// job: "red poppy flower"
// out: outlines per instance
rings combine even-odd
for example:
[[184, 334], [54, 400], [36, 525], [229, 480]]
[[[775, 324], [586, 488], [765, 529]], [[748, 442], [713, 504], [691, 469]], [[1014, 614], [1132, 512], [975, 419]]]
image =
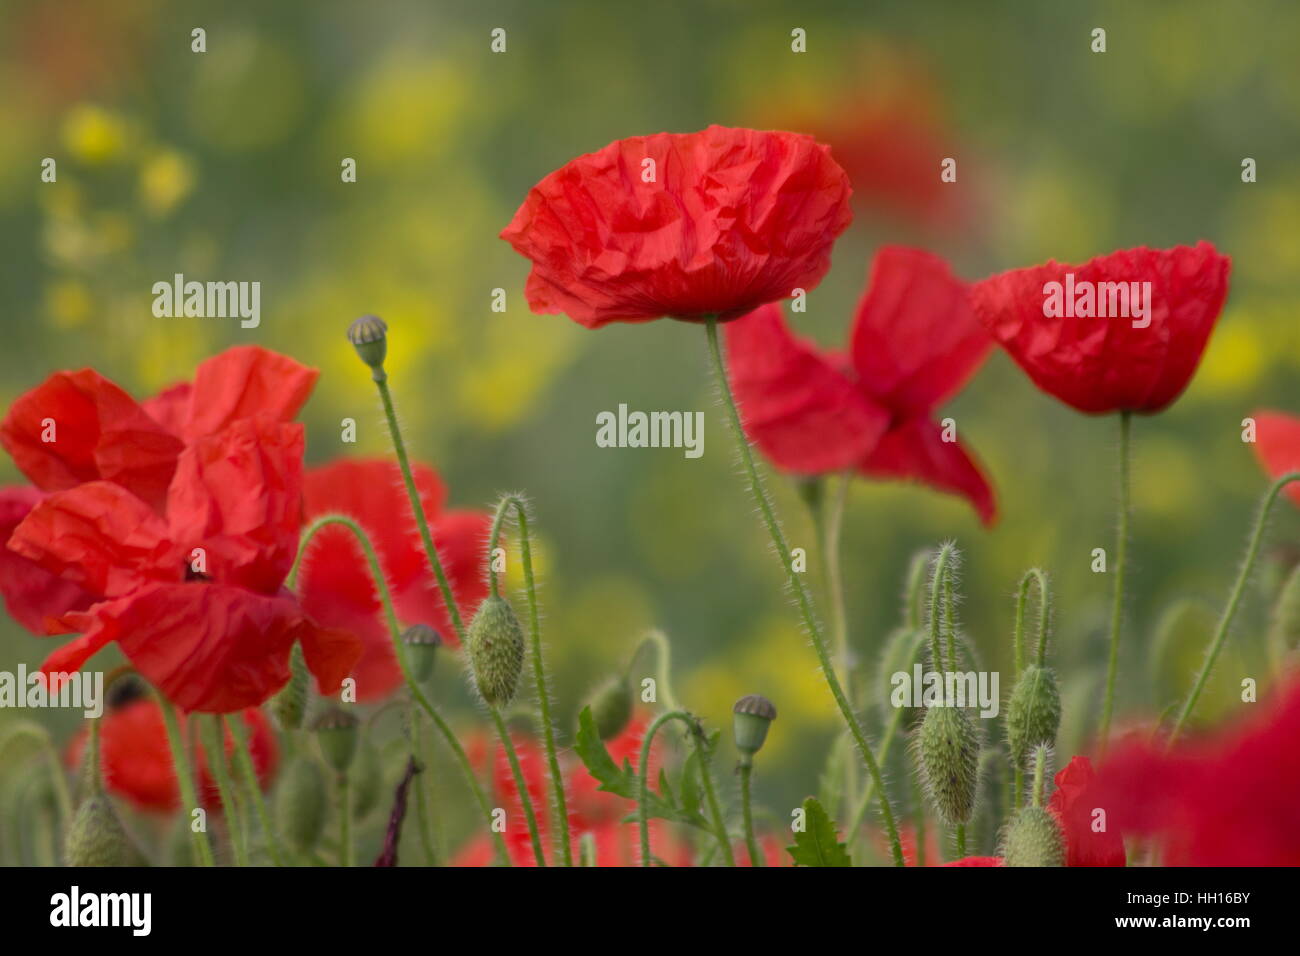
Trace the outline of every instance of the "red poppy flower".
[[294, 557], [301, 518], [302, 426], [245, 417], [214, 436], [196, 440], [180, 454], [163, 516], [119, 484], [98, 480], [50, 495], [37, 504], [12, 534], [9, 548], [101, 599], [86, 611], [63, 615], [63, 630], [82, 635], [51, 654], [42, 667], [48, 673], [77, 670], [106, 644], [116, 641], [138, 671], [182, 709], [225, 713], [260, 704], [288, 681], [290, 648], [301, 640], [306, 661], [324, 693], [335, 691], [360, 654], [360, 642], [345, 633], [318, 628], [280, 585]]
[[[448, 643], [455, 644], [456, 637], [409, 508], [397, 465], [386, 460], [351, 460], [308, 470], [305, 479], [305, 508], [308, 521], [325, 514], [344, 514], [356, 520], [366, 531], [375, 546], [400, 618], [407, 624], [424, 623], [434, 628]], [[402, 683], [381, 605], [364, 557], [350, 530], [327, 526], [313, 537], [300, 570], [298, 591], [304, 608], [317, 622], [354, 633], [365, 647], [352, 675], [357, 681], [358, 699], [367, 700], [385, 696]], [[487, 512], [444, 510], [447, 490], [432, 467], [416, 465], [413, 471], [431, 534], [464, 620], [469, 621], [488, 591], [485, 578], [487, 538], [492, 518]]]
[[879, 251], [854, 319], [849, 356], [825, 354], [790, 334], [777, 305], [767, 305], [726, 327], [729, 380], [743, 414], [746, 432], [776, 467], [800, 475], [817, 475], [851, 468], [868, 477], [913, 479], [967, 498], [987, 525], [997, 516], [993, 490], [976, 462], [959, 441], [947, 441], [933, 411], [961, 388], [985, 358], [993, 343], [971, 313], [964, 284], [953, 276], [942, 259], [920, 250], [887, 246]]
[[[142, 403], [91, 369], [58, 372], [14, 402], [0, 426], [0, 442], [36, 488], [24, 493], [5, 491], [5, 503], [0, 508], [0, 541], [7, 542], [12, 529], [44, 492], [64, 491], [86, 482], [104, 480], [120, 485], [161, 514], [181, 452], [188, 443], [217, 432], [241, 417], [260, 414], [285, 422], [293, 418], [308, 396], [319, 373], [287, 357], [255, 346], [234, 347], [199, 364], [194, 384], [181, 383]], [[35, 633], [46, 634], [45, 619], [89, 606], [84, 594], [70, 584], [55, 584], [51, 575], [6, 549], [0, 556], [0, 589], [13, 616]]]
[[[1274, 480], [1291, 471], [1300, 471], [1300, 418], [1280, 412], [1261, 410], [1252, 414], [1256, 424], [1255, 452], [1265, 470]], [[1293, 502], [1300, 506], [1300, 484], [1292, 483], [1284, 489]]]
[[[1039, 388], [1082, 412], [1096, 414], [1124, 410], [1143, 413], [1158, 412], [1176, 399], [1194, 374], [1227, 296], [1230, 261], [1206, 241], [1159, 251], [1141, 247], [1095, 258], [1082, 266], [1055, 263], [1009, 271], [973, 284], [972, 301], [981, 321]], [[1145, 302], [1145, 314], [1138, 318], [1139, 302]]]
[[46, 634], [46, 622], [71, 610], [85, 610], [95, 598], [75, 584], [64, 580], [30, 560], [10, 550], [7, 546], [13, 531], [45, 495], [37, 489], [26, 486], [0, 487], [0, 591], [10, 614], [25, 627], [37, 634]]
[[994, 856], [971, 856], [941, 864], [944, 867], [1000, 867], [1004, 865], [1002, 857]]
[[1126, 855], [1121, 832], [1109, 820], [1105, 821], [1105, 828], [1099, 831], [1093, 828], [1102, 825], [1102, 818], [1094, 812], [1105, 807], [1099, 799], [1095, 770], [1086, 756], [1076, 756], [1054, 776], [1055, 789], [1047, 807], [1056, 817], [1065, 836], [1067, 851], [1067, 867], [1121, 867], [1126, 865]]
[[534, 313], [563, 313], [590, 329], [615, 321], [643, 321], [666, 316], [686, 319], [735, 318], [763, 305], [815, 287], [830, 267], [830, 246], [851, 220], [848, 179], [824, 146], [805, 135], [715, 126], [690, 134], [663, 133], [620, 140], [569, 162], [534, 186], [501, 237], [534, 263], [525, 290]]
[[[170, 812], [179, 806], [179, 790], [163, 717], [155, 700], [150, 697], [138, 697], [108, 711], [103, 717], [100, 732], [101, 761], [106, 786], [110, 792], [127, 800], [140, 810]], [[266, 788], [274, 776], [278, 755], [274, 735], [264, 714], [259, 709], [251, 708], [242, 713], [252, 760], [262, 787]], [[202, 743], [196, 739], [195, 748], [199, 779], [199, 797], [204, 806], [220, 810], [221, 803]], [[80, 767], [88, 732], [84, 729], [73, 738], [67, 752], [67, 763], [74, 768]], [[234, 743], [229, 733], [225, 732], [226, 753], [232, 753]], [[183, 734], [195, 735], [183, 716], [181, 724]]]
[[1112, 825], [1158, 838], [1163, 846], [1163, 863], [1176, 866], [1300, 866], [1300, 764], [1295, 758], [1296, 742], [1300, 737], [1300, 680], [1294, 680], [1269, 702], [1250, 706], [1260, 712], [1239, 724], [1194, 741], [1179, 744], [1169, 753], [1160, 741], [1132, 740], [1115, 749], [1099, 773], [1099, 805], [1107, 808]]

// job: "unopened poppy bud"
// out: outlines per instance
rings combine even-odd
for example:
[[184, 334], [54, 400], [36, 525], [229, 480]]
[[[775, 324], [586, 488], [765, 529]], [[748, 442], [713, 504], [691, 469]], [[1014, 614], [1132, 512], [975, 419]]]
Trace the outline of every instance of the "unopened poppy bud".
[[353, 345], [363, 362], [377, 373], [381, 372], [386, 355], [387, 347], [386, 336], [387, 326], [383, 319], [373, 315], [365, 315], [353, 321], [350, 325], [347, 333], [349, 342]]
[[302, 725], [306, 713], [309, 687], [309, 677], [303, 652], [299, 644], [294, 644], [290, 657], [290, 679], [282, 689], [271, 699], [270, 708], [273, 716], [282, 730], [291, 731], [299, 729]]
[[466, 641], [469, 659], [476, 686], [483, 700], [494, 708], [508, 705], [516, 694], [523, 666], [525, 648], [522, 628], [511, 606], [500, 596], [490, 595], [482, 603], [470, 626]]
[[316, 762], [303, 755], [297, 755], [284, 771], [276, 793], [276, 820], [290, 846], [300, 853], [306, 853], [314, 848], [322, 835], [327, 821], [328, 809], [325, 794], [326, 782]]
[[980, 742], [978, 731], [968, 713], [962, 708], [947, 706], [933, 706], [927, 708], [916, 739], [917, 756], [925, 788], [942, 820], [950, 826], [968, 822], [973, 813], [978, 787]]
[[1003, 851], [1004, 865], [1010, 867], [1059, 867], [1065, 865], [1065, 846], [1060, 827], [1053, 815], [1043, 807], [1030, 806], [1019, 809], [1012, 818], [1005, 833]]
[[1300, 647], [1300, 567], [1296, 567], [1287, 578], [1281, 589], [1273, 609], [1269, 633], [1269, 644], [1277, 660], [1282, 660], [1290, 653]]
[[341, 774], [347, 771], [356, 755], [359, 720], [349, 712], [337, 707], [332, 707], [315, 720], [314, 728], [321, 753], [327, 763], [336, 771]]
[[617, 737], [629, 723], [633, 710], [633, 693], [626, 675], [621, 675], [610, 680], [596, 693], [591, 702], [592, 716], [601, 739], [607, 741]]
[[733, 708], [733, 730], [736, 748], [742, 755], [742, 760], [747, 760], [759, 751], [764, 743], [771, 724], [776, 717], [776, 709], [770, 700], [760, 695], [747, 695], [736, 702]]
[[438, 632], [428, 625], [417, 624], [408, 628], [401, 637], [406, 647], [406, 655], [414, 678], [419, 682], [427, 682], [433, 673], [438, 648], [444, 644]]
[[1013, 766], [1024, 769], [1032, 749], [1041, 746], [1053, 747], [1061, 718], [1061, 702], [1056, 678], [1051, 669], [1031, 664], [1023, 672], [1013, 688], [1008, 705], [1006, 721], [1009, 750]]
[[144, 859], [132, 843], [108, 796], [100, 791], [89, 795], [82, 801], [74, 815], [66, 837], [65, 852], [67, 865], [77, 867], [110, 867], [140, 865]]

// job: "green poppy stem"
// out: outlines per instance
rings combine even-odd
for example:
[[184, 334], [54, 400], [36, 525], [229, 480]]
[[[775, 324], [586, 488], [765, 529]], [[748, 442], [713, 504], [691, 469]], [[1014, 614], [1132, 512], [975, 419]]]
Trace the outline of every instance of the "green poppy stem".
[[1107, 672], [1102, 714], [1098, 732], [1098, 751], [1104, 755], [1108, 742], [1113, 709], [1115, 684], [1118, 667], [1118, 654], [1123, 615], [1126, 556], [1129, 527], [1130, 497], [1131, 443], [1130, 437], [1132, 412], [1124, 410], [1120, 415], [1118, 501], [1118, 521], [1114, 587]]

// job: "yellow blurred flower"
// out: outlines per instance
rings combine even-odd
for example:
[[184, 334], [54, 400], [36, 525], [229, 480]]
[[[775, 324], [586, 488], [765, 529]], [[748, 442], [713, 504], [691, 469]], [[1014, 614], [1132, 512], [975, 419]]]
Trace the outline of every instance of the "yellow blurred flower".
[[1196, 380], [1197, 388], [1221, 394], [1238, 392], [1255, 384], [1268, 361], [1268, 354], [1261, 339], [1259, 325], [1252, 315], [1235, 310], [1224, 317], [1211, 340]]
[[127, 124], [116, 113], [92, 104], [80, 104], [72, 109], [65, 118], [63, 126], [63, 139], [65, 146], [78, 160], [89, 165], [99, 165], [119, 159], [125, 151], [128, 140]]
[[93, 306], [93, 299], [84, 283], [76, 279], [63, 279], [50, 284], [45, 291], [45, 312], [51, 324], [58, 329], [68, 329], [83, 325], [90, 317]]
[[161, 149], [149, 156], [141, 166], [139, 176], [139, 193], [141, 201], [148, 212], [155, 216], [164, 216], [189, 195], [195, 183], [195, 174], [193, 164], [188, 158], [173, 150]]

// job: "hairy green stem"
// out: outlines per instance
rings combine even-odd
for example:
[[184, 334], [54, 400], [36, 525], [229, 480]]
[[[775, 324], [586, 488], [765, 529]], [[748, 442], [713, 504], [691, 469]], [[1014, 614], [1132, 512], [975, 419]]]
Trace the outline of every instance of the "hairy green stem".
[[904, 860], [896, 823], [876, 760], [857, 717], [836, 675], [824, 635], [815, 614], [810, 596], [799, 574], [793, 570], [790, 550], [775, 514], [774, 508], [760, 479], [727, 377], [719, 343], [716, 316], [706, 320], [707, 339], [714, 375], [740, 455], [751, 492], [786, 574], [804, 623], [814, 646], [824, 678], [873, 780], [880, 804], [882, 816], [896, 866], [904, 866]]
[[694, 716], [683, 710], [673, 710], [658, 715], [648, 728], [643, 739], [638, 769], [638, 817], [642, 867], [650, 867], [653, 861], [649, 833], [648, 799], [649, 793], [648, 767], [653, 740], [661, 727], [671, 721], [677, 720], [685, 724], [699, 756], [701, 780], [712, 820], [714, 834], [722, 848], [728, 866], [735, 866], [734, 856], [714, 787], [702, 733]]
[[[198, 804], [193, 774], [185, 742], [182, 736], [175, 708], [163, 694], [155, 689], [155, 695], [162, 714], [179, 788], [183, 815], [190, 816]], [[196, 858], [201, 866], [212, 867], [214, 863], [212, 852], [206, 833], [194, 831], [192, 818], [189, 827]]]
[[248, 850], [246, 841], [247, 835], [235, 797], [233, 784], [226, 759], [221, 716], [212, 715], [203, 721], [206, 740], [207, 762], [217, 786], [217, 791], [225, 813], [228, 835], [237, 867], [246, 867], [249, 863]]
[[1259, 552], [1267, 525], [1267, 520], [1273, 505], [1283, 488], [1294, 481], [1300, 481], [1300, 471], [1292, 471], [1281, 476], [1269, 487], [1261, 503], [1249, 541], [1245, 559], [1221, 616], [1215, 633], [1209, 645], [1201, 668], [1169, 736], [1168, 745], [1172, 746], [1182, 731], [1201, 694], [1225, 642]]
[[1113, 710], [1115, 683], [1118, 667], [1118, 651], [1122, 626], [1124, 595], [1124, 579], [1129, 528], [1131, 449], [1131, 411], [1125, 410], [1120, 413], [1117, 546], [1116, 551], [1114, 589], [1106, 681], [1102, 713], [1098, 734], [1098, 749], [1103, 755], [1107, 747]]
[[745, 840], [752, 867], [761, 867], [765, 865], [755, 837], [752, 816], [752, 783], [753, 765], [751, 760], [741, 760], [739, 767], [740, 786], [742, 805], [742, 816]]
[[671, 647], [667, 636], [659, 629], [651, 629], [636, 650], [634, 657], [648, 644], [653, 644], [656, 650], [658, 670], [656, 680], [656, 698], [661, 701], [666, 711], [682, 710], [672, 690], [670, 678], [671, 664]]
[[267, 850], [275, 867], [285, 866], [286, 857], [282, 851], [265, 800], [252, 756], [249, 742], [241, 717], [227, 714], [224, 719], [233, 741], [234, 756], [250, 800], [266, 841]]
[[[496, 509], [489, 540], [489, 558], [496, 547], [501, 526], [508, 509], [513, 508], [517, 520], [529, 615], [529, 638], [535, 689], [543, 732], [543, 739], [551, 782], [551, 802], [553, 829], [560, 843], [563, 866], [573, 867], [572, 846], [564, 781], [558, 758], [550, 699], [541, 644], [539, 614], [526, 505], [517, 495], [505, 495]], [[489, 560], [489, 576], [491, 591], [494, 596], [498, 594], [497, 574], [494, 563]]]
[[547, 864], [543, 849], [536, 814], [513, 740], [498, 707], [488, 706], [501, 743], [508, 760], [524, 813], [537, 866], [546, 868]]
[[340, 828], [340, 846], [339, 853], [340, 867], [352, 867], [351, 812], [352, 813], [349, 774], [345, 771], [338, 774], [337, 782]]

